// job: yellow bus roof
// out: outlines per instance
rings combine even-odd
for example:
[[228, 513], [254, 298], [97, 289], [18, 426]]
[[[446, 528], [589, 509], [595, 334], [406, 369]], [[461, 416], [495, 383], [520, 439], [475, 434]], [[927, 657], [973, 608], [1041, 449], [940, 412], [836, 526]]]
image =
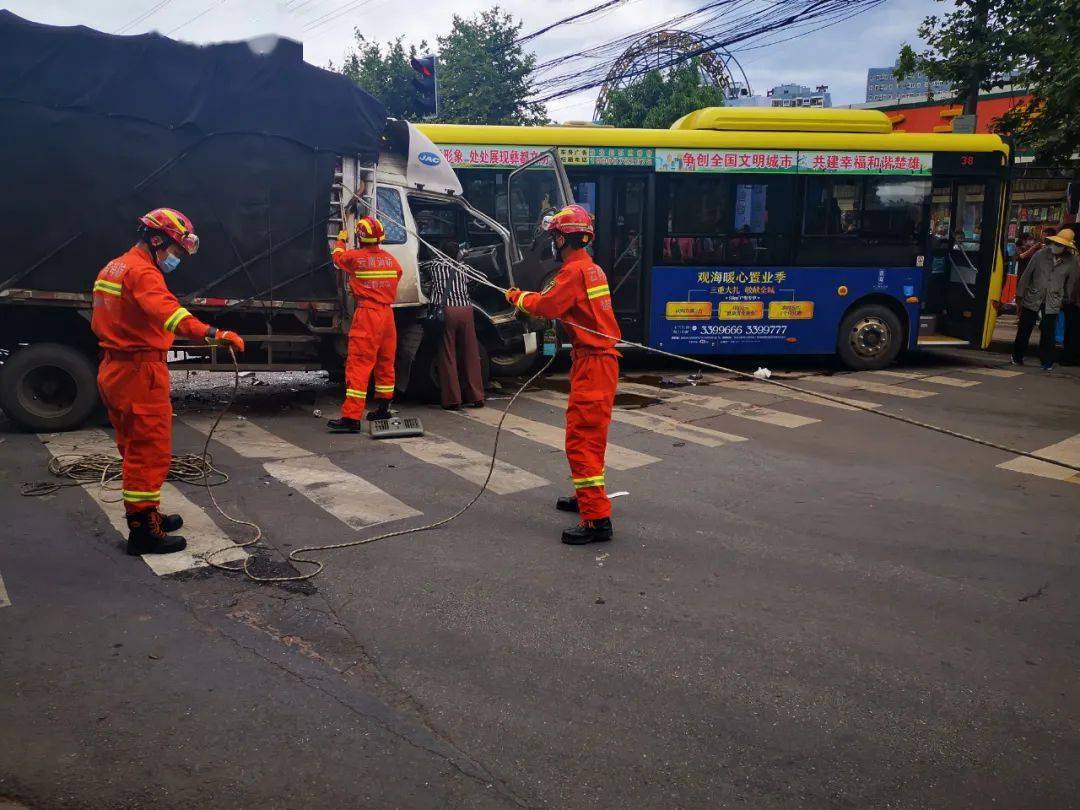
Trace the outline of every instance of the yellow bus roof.
[[879, 110], [860, 110], [841, 108], [730, 107], [710, 107], [697, 110], [682, 117], [670, 126], [674, 130], [713, 130], [736, 131], [837, 132], [869, 134], [892, 134], [892, 125], [886, 114]]
[[892, 132], [882, 126], [889, 121], [881, 111], [836, 109], [804, 110], [785, 108], [706, 108], [685, 116], [669, 129], [639, 129], [580, 126], [554, 126], [530, 127], [440, 124], [421, 124], [417, 127], [437, 144], [490, 144], [532, 146], [564, 146], [694, 148], [927, 152], [1009, 152], [1007, 144], [997, 135], [971, 135]]

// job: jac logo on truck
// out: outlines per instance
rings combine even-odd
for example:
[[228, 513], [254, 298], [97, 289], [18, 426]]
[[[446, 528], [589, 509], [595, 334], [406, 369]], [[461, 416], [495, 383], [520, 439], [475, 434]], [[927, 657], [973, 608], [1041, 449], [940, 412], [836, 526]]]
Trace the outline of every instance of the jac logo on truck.
[[436, 166], [440, 164], [442, 159], [438, 154], [431, 152], [422, 152], [418, 154], [419, 162], [427, 166]]

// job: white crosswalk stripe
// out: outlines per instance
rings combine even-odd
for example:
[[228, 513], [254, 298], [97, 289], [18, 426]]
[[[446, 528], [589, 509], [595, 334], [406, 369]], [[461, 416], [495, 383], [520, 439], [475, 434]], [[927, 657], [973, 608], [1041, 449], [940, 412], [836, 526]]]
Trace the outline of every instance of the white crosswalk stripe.
[[2, 575], [0, 575], [0, 608], [11, 606], [12, 602], [5, 585]]
[[[397, 445], [406, 453], [423, 462], [443, 468], [478, 486], [482, 484], [487, 476], [491, 461], [490, 455], [473, 450], [444, 437], [429, 433], [425, 437], [383, 440], [389, 444]], [[489, 490], [500, 495], [512, 494], [549, 485], [548, 480], [498, 459], [489, 484]]]
[[[747, 441], [746, 437], [719, 431], [683, 422], [656, 414], [622, 410], [617, 408], [612, 413], [612, 420], [666, 436], [708, 447], [720, 447], [727, 443]], [[567, 396], [546, 390], [525, 394], [528, 399], [561, 408], [566, 408]]]
[[[881, 404], [859, 399], [830, 395], [834, 399], [828, 400], [813, 395], [785, 389], [769, 383], [748, 381], [715, 381], [708, 385], [727, 389], [749, 391], [772, 395], [783, 399], [806, 402], [847, 411], [853, 411], [857, 409], [852, 406], [875, 409], [882, 408]], [[839, 398], [841, 402], [834, 401]]]
[[[1015, 458], [997, 465], [1000, 468], [1016, 472], [1073, 483], [1080, 484], [1080, 473], [1042, 461], [1021, 456]], [[1080, 433], [1062, 441], [1036, 451], [1038, 455], [1075, 465], [1080, 465]]]
[[727, 414], [735, 417], [786, 428], [793, 428], [819, 422], [820, 420], [747, 403], [727, 399], [718, 396], [693, 393], [683, 391], [669, 392], [646, 385], [619, 382], [619, 391], [656, 397], [666, 402], [692, 405], [701, 408]]
[[[565, 436], [564, 429], [518, 416], [511, 413], [503, 424], [503, 429], [508, 432], [534, 442], [560, 450], [564, 450]], [[618, 470], [627, 470], [659, 462], [659, 458], [615, 445], [609, 443], [607, 448], [606, 465], [610, 468]], [[456, 413], [464, 417], [493, 427], [497, 426], [502, 416], [502, 412], [493, 408], [463, 410]]]
[[852, 375], [834, 376], [819, 376], [816, 375], [802, 378], [803, 383], [808, 381], [853, 390], [864, 390], [876, 393], [912, 399], [918, 399], [936, 396], [937, 392], [920, 390], [894, 385], [876, 382]]
[[968, 380], [940, 375], [929, 375], [910, 372], [905, 372], [890, 370], [880, 370], [869, 373], [907, 380], [932, 383], [949, 387], [962, 388], [968, 388], [980, 385], [982, 381]]
[[[188, 545], [184, 551], [163, 555], [146, 555], [141, 558], [157, 575], [162, 576], [207, 565], [200, 556], [235, 544], [213, 520], [205, 509], [187, 498], [176, 486], [167, 482], [162, 488], [162, 511], [177, 512], [184, 518], [185, 525], [181, 532], [187, 539]], [[101, 430], [91, 429], [60, 434], [40, 435], [41, 440], [54, 457], [70, 454], [102, 453], [116, 455], [117, 451], [114, 441], [110, 435]], [[123, 504], [118, 489], [104, 489], [98, 484], [87, 484], [82, 487], [98, 504], [119, 534], [126, 538], [128, 531]], [[237, 548], [215, 556], [216, 563], [242, 559], [247, 555], [242, 548]]]
[[[275, 459], [262, 464], [267, 473], [296, 490], [317, 505], [352, 528], [361, 529], [387, 522], [417, 516], [421, 513], [364, 479], [337, 466], [328, 459], [285, 441], [247, 420], [223, 420], [214, 436], [214, 441], [222, 443], [243, 457], [258, 460]], [[214, 422], [210, 417], [182, 417], [184, 423], [204, 434], [208, 432]]]
[[968, 367], [962, 369], [963, 372], [985, 376], [1005, 379], [1006, 378], [1012, 378], [1018, 376], [1022, 376], [1023, 372], [1008, 369], [980, 368]]

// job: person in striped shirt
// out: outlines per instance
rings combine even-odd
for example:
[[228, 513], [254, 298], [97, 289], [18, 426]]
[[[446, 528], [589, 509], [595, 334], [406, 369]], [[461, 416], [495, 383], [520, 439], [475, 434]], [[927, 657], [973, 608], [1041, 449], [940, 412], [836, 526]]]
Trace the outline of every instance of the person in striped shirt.
[[467, 277], [453, 265], [460, 258], [460, 247], [455, 241], [445, 241], [439, 250], [453, 261], [439, 260], [430, 263], [431, 306], [442, 307], [444, 314], [444, 326], [438, 354], [438, 368], [442, 408], [456, 411], [464, 404], [470, 407], [483, 407], [484, 397], [482, 372], [471, 298], [469, 294]]

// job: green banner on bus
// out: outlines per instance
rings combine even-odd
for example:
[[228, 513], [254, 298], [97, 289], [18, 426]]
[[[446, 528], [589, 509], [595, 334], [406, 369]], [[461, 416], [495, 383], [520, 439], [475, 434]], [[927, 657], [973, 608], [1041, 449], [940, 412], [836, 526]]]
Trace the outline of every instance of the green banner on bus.
[[[518, 168], [551, 147], [483, 144], [441, 144], [439, 148], [445, 160], [455, 169], [480, 168]], [[560, 158], [566, 166], [593, 166], [634, 167], [653, 168], [655, 159], [655, 149], [643, 147], [559, 147]]]
[[933, 157], [931, 153], [835, 152], [816, 151], [708, 149], [657, 149], [656, 153], [655, 170], [659, 172], [692, 173], [743, 173], [913, 175], [931, 175]]

